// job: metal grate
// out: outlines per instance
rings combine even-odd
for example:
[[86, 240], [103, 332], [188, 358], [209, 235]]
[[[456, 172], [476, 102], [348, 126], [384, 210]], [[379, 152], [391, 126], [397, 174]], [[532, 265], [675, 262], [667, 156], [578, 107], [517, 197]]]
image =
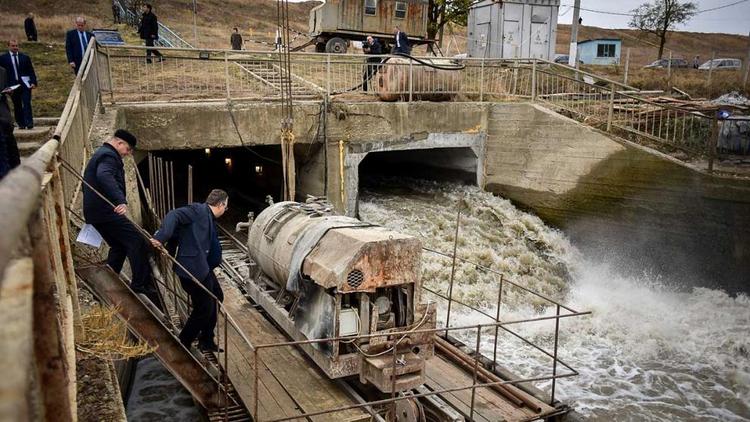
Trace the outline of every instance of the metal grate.
[[364, 275], [361, 270], [355, 269], [350, 272], [347, 277], [347, 282], [349, 286], [353, 288], [357, 288], [363, 283], [364, 279]]

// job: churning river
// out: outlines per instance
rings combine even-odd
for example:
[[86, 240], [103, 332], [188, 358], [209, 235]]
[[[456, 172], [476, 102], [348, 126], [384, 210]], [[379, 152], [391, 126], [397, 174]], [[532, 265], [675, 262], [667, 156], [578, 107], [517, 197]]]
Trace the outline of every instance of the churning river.
[[[359, 210], [361, 218], [421, 238], [424, 247], [452, 254], [457, 210], [463, 210], [456, 256], [499, 271], [505, 277], [581, 311], [592, 311], [592, 315], [561, 320], [560, 358], [580, 372], [580, 376], [558, 380], [556, 397], [573, 405], [581, 414], [594, 420], [641, 421], [707, 420], [726, 421], [750, 420], [750, 299], [746, 293], [731, 296], [719, 290], [681, 286], [667, 274], [619, 275], [613, 268], [619, 266], [582, 255], [561, 231], [548, 227], [537, 216], [517, 210], [511, 203], [472, 186], [402, 179], [381, 179], [362, 190]], [[456, 264], [454, 298], [495, 315], [500, 277], [468, 263]], [[499, 336], [498, 361], [522, 376], [543, 376], [552, 373], [549, 359], [508, 335]], [[543, 301], [505, 285], [500, 318], [506, 320], [553, 314], [556, 310]], [[423, 278], [427, 287], [447, 295], [452, 260], [426, 251], [423, 256]], [[520, 334], [551, 350], [554, 322], [547, 321], [513, 326]], [[487, 317], [454, 304], [451, 317], [451, 326], [491, 322]], [[493, 356], [493, 331], [482, 332], [483, 354]], [[458, 334], [469, 344], [475, 344], [475, 331]], [[440, 311], [439, 319], [445, 322], [446, 302], [438, 300]], [[538, 382], [537, 387], [549, 392], [551, 382]]]

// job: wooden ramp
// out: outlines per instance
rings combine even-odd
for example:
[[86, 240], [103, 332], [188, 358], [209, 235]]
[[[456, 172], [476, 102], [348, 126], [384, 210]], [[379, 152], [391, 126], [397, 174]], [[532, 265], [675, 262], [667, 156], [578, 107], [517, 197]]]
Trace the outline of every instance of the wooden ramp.
[[[309, 360], [295, 347], [260, 349], [260, 369], [258, 411], [259, 416], [256, 420], [265, 421], [357, 404], [336, 382], [330, 380]], [[235, 285], [222, 277], [220, 281], [225, 296], [224, 304], [230, 314], [252, 344], [265, 344], [290, 341], [282, 334], [254, 308]], [[229, 377], [236, 390], [248, 408], [253, 409], [255, 399], [253, 394], [255, 378], [253, 352], [242, 340], [238, 334], [230, 329], [227, 335], [229, 343], [228, 366]], [[354, 409], [346, 411], [322, 415], [308, 419], [315, 421], [361, 421], [370, 420], [370, 415], [362, 409]]]
[[[537, 401], [542, 412], [536, 413], [527, 407], [518, 407], [508, 401], [490, 388], [481, 388], [476, 390], [473, 419], [477, 422], [516, 421], [525, 421], [541, 419], [545, 416], [556, 412], [556, 409], [543, 402]], [[437, 353], [434, 358], [428, 361], [426, 367], [426, 384], [433, 390], [449, 389], [472, 385], [473, 379], [472, 374], [466, 372]], [[441, 394], [441, 398], [447, 402], [469, 420], [471, 401], [471, 388], [450, 393]]]

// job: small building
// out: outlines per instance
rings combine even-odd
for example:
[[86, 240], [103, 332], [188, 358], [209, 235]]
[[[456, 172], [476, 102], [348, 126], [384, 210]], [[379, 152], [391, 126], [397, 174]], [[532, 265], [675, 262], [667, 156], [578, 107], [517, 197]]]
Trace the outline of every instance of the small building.
[[554, 57], [559, 0], [479, 0], [469, 8], [467, 35], [467, 53], [469, 57], [502, 58], [539, 58], [549, 60]]
[[600, 38], [598, 39], [591, 39], [578, 42], [578, 58], [582, 64], [605, 65], [616, 65], [620, 63], [621, 49], [622, 40], [614, 38]]

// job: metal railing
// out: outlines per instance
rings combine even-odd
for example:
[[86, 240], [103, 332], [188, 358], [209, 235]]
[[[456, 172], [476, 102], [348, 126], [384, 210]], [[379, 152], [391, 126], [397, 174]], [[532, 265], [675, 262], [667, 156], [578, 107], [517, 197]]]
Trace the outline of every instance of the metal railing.
[[[159, 32], [159, 39], [154, 43], [158, 46], [172, 48], [193, 48], [193, 46], [172, 30], [161, 22], [158, 22]], [[119, 10], [121, 21], [138, 30], [141, 18], [137, 11], [134, 11], [131, 6], [121, 0], [115, 0], [114, 4]]]
[[[714, 115], [671, 104], [658, 102], [648, 96], [654, 92], [642, 92], [618, 82], [566, 66], [539, 59], [436, 59], [432, 57], [415, 58], [309, 53], [300, 52], [291, 54], [291, 76], [279, 70], [277, 55], [269, 52], [220, 50], [164, 49], [166, 62], [147, 64], [144, 59], [145, 47], [119, 46], [100, 48], [100, 54], [107, 56], [110, 85], [105, 88], [109, 102], [179, 101], [184, 100], [246, 101], [279, 99], [279, 81], [290, 76], [294, 82], [293, 94], [302, 100], [315, 96], [358, 101], [380, 98], [405, 101], [442, 98], [454, 101], [531, 101], [562, 112], [582, 123], [635, 142], [668, 152], [679, 150], [689, 154], [689, 159], [707, 161], [709, 172], [720, 152], [716, 147], [720, 124]], [[418, 61], [428, 61], [440, 67], [451, 66], [456, 70], [442, 70], [421, 66]], [[382, 64], [367, 64], [365, 59], [379, 57]], [[368, 66], [375, 76], [363, 84]]]

